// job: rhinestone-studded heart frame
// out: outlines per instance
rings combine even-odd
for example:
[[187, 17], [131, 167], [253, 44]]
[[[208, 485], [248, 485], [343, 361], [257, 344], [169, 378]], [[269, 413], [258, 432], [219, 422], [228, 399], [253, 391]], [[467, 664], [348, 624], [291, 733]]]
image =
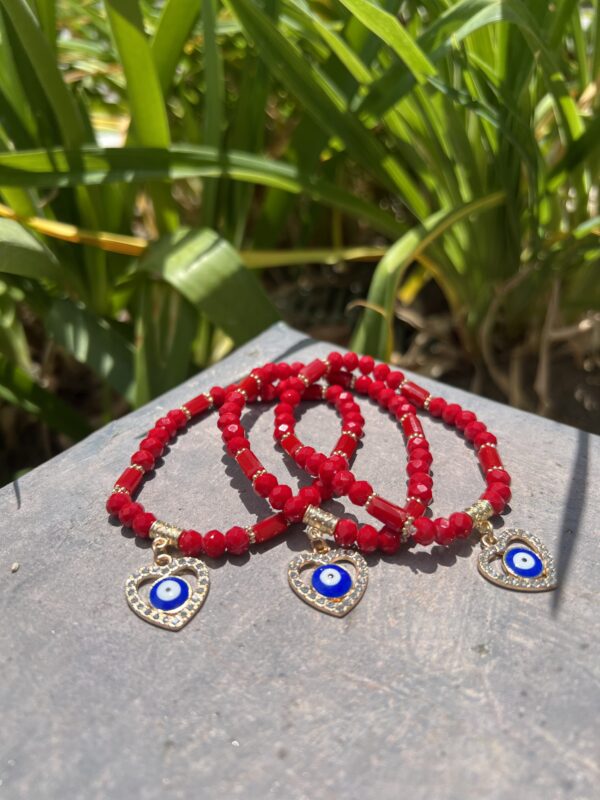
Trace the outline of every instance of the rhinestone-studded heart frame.
[[[318, 610], [336, 617], [343, 617], [353, 609], [361, 599], [367, 587], [368, 577], [368, 565], [364, 558], [358, 553], [348, 550], [337, 549], [322, 553], [305, 551], [294, 557], [288, 567], [288, 580], [293, 591], [305, 602]], [[342, 562], [350, 563], [354, 568], [356, 573], [352, 588], [348, 593], [339, 599], [328, 598], [320, 594], [302, 580], [301, 572], [304, 568], [321, 566]]]
[[[201, 560], [189, 557], [172, 560], [170, 564], [163, 566], [144, 566], [128, 577], [125, 587], [127, 602], [131, 609], [142, 619], [159, 627], [170, 630], [180, 630], [194, 617], [204, 603], [209, 590], [209, 570]], [[187, 601], [176, 612], [166, 612], [155, 608], [140, 597], [139, 591], [141, 584], [171, 576], [179, 576], [186, 572], [190, 572], [195, 576], [197, 583], [195, 589], [191, 589], [191, 594]]]
[[[495, 584], [502, 587], [518, 591], [531, 592], [551, 591], [557, 587], [557, 576], [552, 557], [543, 542], [537, 537], [522, 529], [509, 529], [498, 534], [495, 533], [496, 543], [486, 548], [478, 555], [478, 568], [483, 577]], [[492, 563], [502, 557], [510, 545], [519, 542], [527, 545], [538, 554], [544, 566], [543, 574], [535, 578], [520, 577], [498, 572], [492, 569]]]

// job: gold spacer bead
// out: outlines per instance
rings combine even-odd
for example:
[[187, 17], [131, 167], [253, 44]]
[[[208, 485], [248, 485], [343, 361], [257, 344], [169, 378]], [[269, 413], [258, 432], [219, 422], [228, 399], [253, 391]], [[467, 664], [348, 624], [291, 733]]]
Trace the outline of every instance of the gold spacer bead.
[[212, 395], [208, 392], [203, 393], [203, 395], [204, 396], [205, 396], [209, 402], [210, 407], [214, 406], [214, 399]]
[[248, 399], [248, 395], [245, 389], [238, 388], [234, 391], [236, 391], [241, 394], [245, 398], [246, 402]]
[[488, 448], [497, 449], [497, 445], [493, 443], [484, 443], [479, 447], [479, 451], [480, 451], [485, 448]]
[[134, 464], [129, 466], [130, 469], [135, 469], [142, 473], [143, 474], [145, 474], [146, 471], [145, 470], [141, 465]]
[[346, 459], [348, 458], [347, 454], [344, 451], [340, 450], [334, 450], [331, 454], [331, 456], [336, 455], [340, 456]]
[[188, 422], [192, 419], [192, 415], [188, 408], [184, 405], [183, 405], [178, 408], [185, 414]]
[[281, 437], [279, 441], [281, 442], [285, 441], [288, 437], [295, 435], [291, 432], [285, 432]]
[[409, 412], [405, 414], [399, 419], [399, 423], [402, 424], [406, 418], [410, 416], [410, 412]]
[[254, 485], [256, 480], [261, 476], [265, 474], [267, 474], [267, 470], [263, 468], [264, 469], [259, 469], [252, 477], [252, 483], [254, 487]]
[[342, 435], [346, 435], [351, 437], [355, 442], [359, 442], [359, 438], [357, 435], [350, 431], [342, 429]]
[[299, 373], [297, 377], [304, 385], [307, 389], [310, 385], [310, 381], [306, 376]]
[[115, 484], [115, 485], [112, 490], [112, 494], [123, 494], [130, 495], [130, 490], [125, 487]]
[[411, 529], [413, 525], [414, 521], [414, 517], [408, 516], [402, 527], [401, 540], [404, 544], [410, 537], [414, 531]]
[[364, 507], [366, 511], [369, 511], [368, 507], [374, 498], [378, 497], [378, 493], [372, 492], [368, 497], [365, 503]]
[[417, 437], [422, 436], [422, 434], [417, 432], [411, 434], [407, 437], [407, 441], [409, 441]]
[[249, 543], [252, 545], [256, 544], [255, 532], [252, 526], [249, 526], [245, 528], [245, 530], [249, 539]]
[[153, 539], [160, 538], [166, 538], [170, 544], [177, 545], [182, 529], [170, 523], [159, 520], [155, 520], [150, 527], [149, 538]]
[[425, 410], [429, 410], [429, 407], [432, 396], [433, 395], [429, 394], [423, 403], [423, 407]]

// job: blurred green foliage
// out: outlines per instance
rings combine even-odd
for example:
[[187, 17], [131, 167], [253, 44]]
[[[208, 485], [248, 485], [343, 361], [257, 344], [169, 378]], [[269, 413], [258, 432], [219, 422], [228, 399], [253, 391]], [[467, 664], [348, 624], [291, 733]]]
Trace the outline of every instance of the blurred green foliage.
[[[597, 2], [582, 5], [572, 0], [478, 0], [406, 2], [395, 0], [183, 0], [147, 1], [0, 0], [0, 191], [5, 213], [44, 220], [44, 235], [13, 219], [0, 219], [0, 397], [39, 415], [47, 424], [77, 439], [90, 424], [59, 402], [36, 378], [19, 308], [26, 307], [43, 326], [43, 335], [92, 369], [106, 389], [134, 404], [144, 403], [279, 318], [256, 272], [245, 265], [240, 251], [253, 251], [253, 268], [298, 262], [297, 247], [313, 247], [312, 257], [329, 264], [344, 248], [377, 244], [389, 248], [375, 269], [366, 305], [354, 330], [352, 346], [386, 359], [391, 354], [397, 293], [410, 266], [420, 286], [433, 278], [444, 293], [467, 354], [487, 361], [491, 373], [502, 384], [496, 351], [523, 342], [543, 343], [550, 308], [568, 325], [600, 304], [598, 187], [600, 144], [597, 90], [600, 73], [600, 25]], [[132, 233], [155, 241], [144, 254], [133, 258], [120, 235]], [[72, 225], [85, 244], [72, 244], [60, 223]]]

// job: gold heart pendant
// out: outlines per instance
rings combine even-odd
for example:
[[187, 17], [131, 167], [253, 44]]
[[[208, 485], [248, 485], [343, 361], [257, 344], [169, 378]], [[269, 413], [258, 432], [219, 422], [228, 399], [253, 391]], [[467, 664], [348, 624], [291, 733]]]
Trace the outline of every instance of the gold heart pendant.
[[539, 592], [553, 590], [557, 585], [557, 576], [552, 557], [540, 539], [521, 529], [509, 529], [499, 534], [493, 533], [493, 541], [485, 546], [478, 558], [478, 569], [482, 576], [493, 583], [512, 590], [530, 592]]
[[[303, 552], [293, 558], [288, 566], [288, 580], [293, 591], [305, 602], [318, 610], [337, 617], [343, 617], [353, 609], [361, 599], [367, 587], [368, 577], [368, 564], [361, 555], [351, 550], [335, 549], [324, 552]], [[303, 580], [302, 573], [313, 567], [310, 584]], [[349, 564], [353, 569], [354, 575], [346, 568], [342, 564]]]
[[[141, 568], [127, 578], [125, 589], [127, 601], [131, 609], [142, 619], [150, 623], [169, 630], [180, 630], [193, 618], [205, 601], [209, 588], [209, 573], [205, 563], [195, 558], [184, 557], [170, 560], [168, 564], [147, 566]], [[140, 595], [141, 587], [151, 582], [147, 600]], [[195, 586], [191, 587], [188, 576], [191, 574], [195, 579]]]

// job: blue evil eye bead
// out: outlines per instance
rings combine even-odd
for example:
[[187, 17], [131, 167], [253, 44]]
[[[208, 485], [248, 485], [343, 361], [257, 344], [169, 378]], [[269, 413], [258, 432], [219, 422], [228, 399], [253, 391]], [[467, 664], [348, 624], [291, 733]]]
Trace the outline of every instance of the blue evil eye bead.
[[543, 563], [539, 556], [532, 549], [522, 546], [516, 546], [507, 550], [503, 558], [503, 563], [507, 571], [511, 574], [519, 577], [530, 578], [534, 578], [538, 577], [543, 573], [544, 569]]
[[352, 579], [348, 571], [336, 564], [319, 566], [314, 572], [312, 576], [312, 587], [320, 594], [332, 598], [338, 598], [348, 593], [352, 587]]
[[188, 583], [184, 579], [177, 577], [171, 576], [163, 578], [152, 585], [149, 595], [149, 600], [152, 606], [160, 610], [167, 612], [172, 612], [181, 607], [188, 600], [190, 593], [190, 588]]

